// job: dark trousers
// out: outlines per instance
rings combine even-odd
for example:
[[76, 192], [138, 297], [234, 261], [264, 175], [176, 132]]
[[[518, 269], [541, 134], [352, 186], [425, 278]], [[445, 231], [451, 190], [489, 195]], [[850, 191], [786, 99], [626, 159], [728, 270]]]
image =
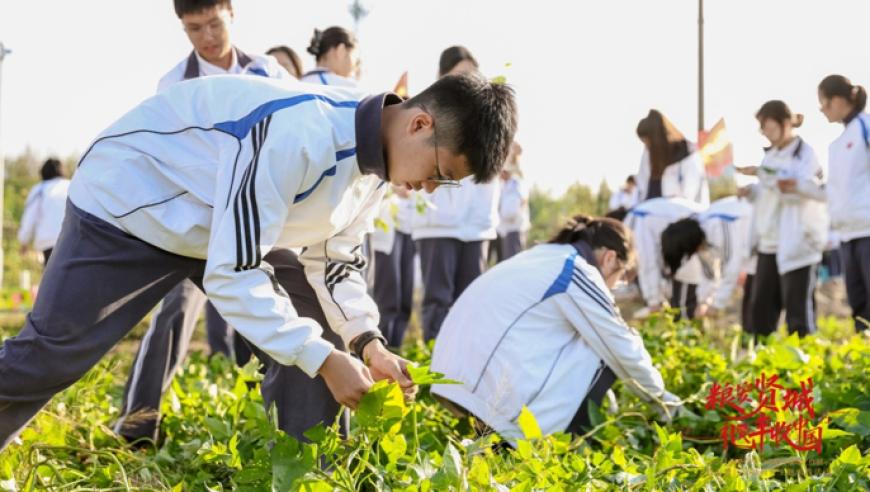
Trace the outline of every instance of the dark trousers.
[[863, 237], [842, 243], [840, 248], [843, 260], [844, 272], [848, 301], [852, 310], [856, 328], [859, 332], [867, 329], [870, 323], [870, 237]]
[[509, 232], [504, 235], [499, 235], [497, 239], [497, 262], [502, 262], [519, 253], [524, 249], [524, 234], [518, 231]]
[[411, 316], [413, 300], [414, 264], [414, 244], [410, 235], [396, 231], [393, 248], [389, 254], [377, 252], [375, 262], [375, 275], [373, 297], [378, 307], [380, 315], [379, 327], [389, 346], [395, 348], [400, 347]]
[[751, 310], [751, 321], [745, 329], [759, 335], [769, 335], [775, 331], [781, 314], [784, 308], [789, 333], [797, 333], [802, 337], [816, 331], [815, 318], [815, 299], [814, 295], [817, 265], [812, 265], [782, 274], [778, 270], [776, 255], [759, 253], [757, 266], [752, 285]]
[[50, 249], [43, 250], [44, 263], [42, 264], [47, 264], [50, 257], [52, 253], [53, 248], [48, 248]]
[[589, 408], [590, 402], [594, 402], [599, 407], [606, 393], [617, 379], [615, 373], [602, 361], [599, 371], [593, 379], [590, 389], [571, 421], [566, 431], [577, 435], [581, 435], [585, 433], [590, 429], [591, 425], [589, 414]]
[[694, 319], [696, 309], [698, 304], [697, 299], [697, 284], [693, 284], [683, 283], [676, 280], [672, 280], [672, 295], [670, 301], [671, 306], [680, 310], [676, 319]]
[[424, 339], [428, 342], [436, 337], [443, 321], [452, 305], [470, 283], [484, 272], [486, 261], [486, 241], [474, 241], [466, 242], [450, 238], [430, 238], [417, 240], [417, 249], [420, 255], [424, 289], [422, 305], [422, 320]]
[[752, 300], [752, 288], [754, 281], [754, 274], [747, 274], [744, 282], [743, 291], [743, 296], [741, 304], [741, 324], [746, 332], [754, 333], [754, 331], [751, 327], [752, 321], [751, 298]]
[[[0, 345], [0, 449], [4, 448], [54, 395], [76, 382], [114, 346], [176, 285], [186, 278], [202, 278], [205, 261], [175, 255], [154, 247], [83, 211], [68, 202], [62, 231], [40, 285], [40, 294], [20, 333]], [[293, 390], [292, 404], [298, 408], [312, 407], [321, 413], [328, 424], [338, 414], [338, 406], [332, 399], [321, 377], [310, 378], [297, 368], [280, 366], [264, 355], [268, 373], [262, 390], [267, 403], [274, 401], [279, 405], [279, 425], [292, 435], [298, 435], [295, 428], [319, 422], [317, 418], [294, 419], [300, 412], [282, 405], [288, 398], [283, 392]], [[287, 292], [298, 297], [298, 288], [276, 272], [276, 276]], [[291, 278], [301, 278], [299, 268], [287, 270]]]

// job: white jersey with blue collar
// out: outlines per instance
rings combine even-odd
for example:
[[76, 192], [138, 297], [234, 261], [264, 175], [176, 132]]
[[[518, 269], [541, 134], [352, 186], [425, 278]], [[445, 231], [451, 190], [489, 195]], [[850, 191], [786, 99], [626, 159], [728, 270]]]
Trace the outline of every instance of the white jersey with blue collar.
[[232, 62], [228, 70], [217, 66], [205, 60], [195, 51], [181, 61], [160, 79], [157, 91], [160, 92], [173, 85], [184, 80], [214, 75], [241, 74], [259, 75], [270, 78], [285, 79], [292, 79], [290, 75], [271, 55], [248, 54], [234, 47], [232, 51]]
[[356, 80], [338, 75], [333, 72], [321, 67], [320, 67], [308, 72], [301, 77], [300, 81], [313, 84], [329, 86], [346, 87], [358, 88], [358, 83]]
[[70, 187], [70, 200], [78, 207], [156, 247], [183, 256], [206, 259], [204, 288], [217, 309], [241, 334], [284, 365], [298, 365], [313, 377], [333, 346], [320, 337], [321, 327], [313, 320], [299, 317], [286, 294], [273, 286], [271, 267], [261, 259], [274, 247], [305, 249], [299, 258], [333, 328], [346, 343], [365, 331], [377, 330], [378, 315], [359, 270], [366, 264], [359, 250], [363, 235], [370, 231], [385, 189], [386, 171], [380, 129], [382, 106], [399, 102], [399, 97], [387, 94], [362, 98], [355, 91], [248, 76], [214, 76], [181, 82], [139, 104], [100, 135], [83, 156]]
[[740, 274], [747, 266], [750, 256], [750, 239], [753, 208], [747, 201], [736, 197], [728, 197], [713, 202], [707, 210], [698, 215], [698, 220], [705, 234], [707, 246], [699, 255], [704, 274], [699, 285], [698, 294], [699, 302], [706, 302], [718, 309], [726, 308], [738, 283]]
[[842, 134], [829, 145], [829, 173], [826, 190], [832, 229], [837, 232], [843, 242], [870, 236], [870, 114], [859, 113], [846, 123]]
[[445, 319], [435, 343], [431, 368], [463, 384], [434, 385], [431, 392], [459, 405], [485, 422], [510, 442], [523, 437], [516, 419], [525, 405], [530, 409], [545, 433], [564, 431], [604, 366], [609, 367], [626, 386], [645, 401], [676, 399], [666, 391], [659, 371], [655, 368], [638, 332], [625, 324], [601, 275], [594, 263], [594, 255], [587, 244], [540, 244], [495, 266], [476, 279], [457, 300]]
[[[629, 212], [626, 222], [633, 231], [638, 264], [638, 278], [643, 296], [648, 306], [660, 305], [669, 298], [669, 286], [664, 274], [665, 268], [661, 248], [661, 235], [667, 226], [681, 219], [703, 212], [706, 207], [694, 201], [677, 197], [673, 198], [658, 198], [642, 202]], [[693, 256], [674, 274], [674, 279], [687, 284], [699, 284], [702, 276], [702, 269], [697, 257]]]

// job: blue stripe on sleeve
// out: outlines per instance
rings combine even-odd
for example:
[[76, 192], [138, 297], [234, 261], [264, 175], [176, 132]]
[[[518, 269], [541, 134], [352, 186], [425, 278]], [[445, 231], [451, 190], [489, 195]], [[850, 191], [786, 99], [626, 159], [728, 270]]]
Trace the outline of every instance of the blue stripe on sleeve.
[[317, 94], [302, 94], [291, 97], [269, 101], [261, 105], [242, 118], [218, 123], [214, 125], [214, 128], [231, 134], [240, 139], [243, 139], [248, 134], [255, 124], [270, 115], [279, 110], [294, 106], [304, 102], [313, 101], [317, 101], [325, 103], [337, 108], [345, 108], [356, 109], [359, 103], [358, 101], [336, 101], [328, 97]]
[[548, 289], [542, 298], [542, 301], [556, 294], [564, 293], [567, 289], [570, 283], [574, 263], [577, 253], [573, 252], [566, 260], [559, 275]]

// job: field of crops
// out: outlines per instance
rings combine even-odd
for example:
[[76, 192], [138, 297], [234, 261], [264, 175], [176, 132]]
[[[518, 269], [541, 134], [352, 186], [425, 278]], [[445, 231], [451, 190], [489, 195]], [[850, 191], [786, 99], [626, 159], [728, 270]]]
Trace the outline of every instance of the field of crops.
[[[83, 380], [54, 399], [15, 444], [0, 454], [0, 489], [155, 490], [607, 490], [870, 490], [870, 336], [854, 334], [852, 323], [831, 318], [820, 320], [820, 334], [802, 340], [778, 334], [756, 345], [736, 328], [725, 329], [653, 318], [639, 327], [668, 388], [687, 402], [670, 424], [660, 422], [658, 414], [618, 383], [615, 388], [619, 410], [613, 413], [609, 403], [591, 410], [593, 427], [579, 439], [564, 435], [541, 436], [532, 415], [524, 414], [520, 421], [527, 438], [512, 449], [496, 445], [496, 436], [477, 437], [469, 420], [456, 418], [432, 400], [425, 388], [435, 377], [422, 368], [414, 375], [424, 388], [416, 402], [405, 403], [397, 387], [378, 383], [353, 415], [351, 436], [343, 441], [334, 429], [319, 427], [308, 432], [311, 443], [302, 444], [275, 430], [262, 403], [256, 383], [260, 376], [253, 365], [237, 370], [226, 359], [193, 354], [164, 401], [163, 437], [156, 445], [130, 449], [111, 432], [111, 425], [117, 415], [124, 374], [130, 358], [124, 351], [103, 362]], [[771, 431], [763, 447], [748, 449], [723, 445], [723, 429], [734, 410], [711, 407], [710, 397], [721, 387], [775, 375], [784, 389], [798, 389], [811, 378], [811, 388], [802, 392], [804, 405], [780, 406], [775, 418], [789, 423], [807, 416], [807, 405], [822, 439], [815, 449], [802, 452]], [[407, 347], [406, 355], [425, 367], [428, 351], [419, 345]], [[740, 400], [748, 409], [765, 399], [751, 392]]]

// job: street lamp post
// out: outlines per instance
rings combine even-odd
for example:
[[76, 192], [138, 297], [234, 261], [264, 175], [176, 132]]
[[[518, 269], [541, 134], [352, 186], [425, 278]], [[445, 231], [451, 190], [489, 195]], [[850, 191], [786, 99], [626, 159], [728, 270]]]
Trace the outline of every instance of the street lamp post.
[[[4, 254], [2, 246], [3, 235], [4, 199], [5, 177], [5, 168], [4, 155], [2, 143], [2, 131], [0, 131], [0, 285], [2, 287], [4, 266]], [[2, 69], [3, 61], [7, 55], [12, 52], [6, 48], [4, 44], [0, 40], [0, 100], [2, 100]], [[2, 116], [2, 104], [0, 104], [0, 116]]]

